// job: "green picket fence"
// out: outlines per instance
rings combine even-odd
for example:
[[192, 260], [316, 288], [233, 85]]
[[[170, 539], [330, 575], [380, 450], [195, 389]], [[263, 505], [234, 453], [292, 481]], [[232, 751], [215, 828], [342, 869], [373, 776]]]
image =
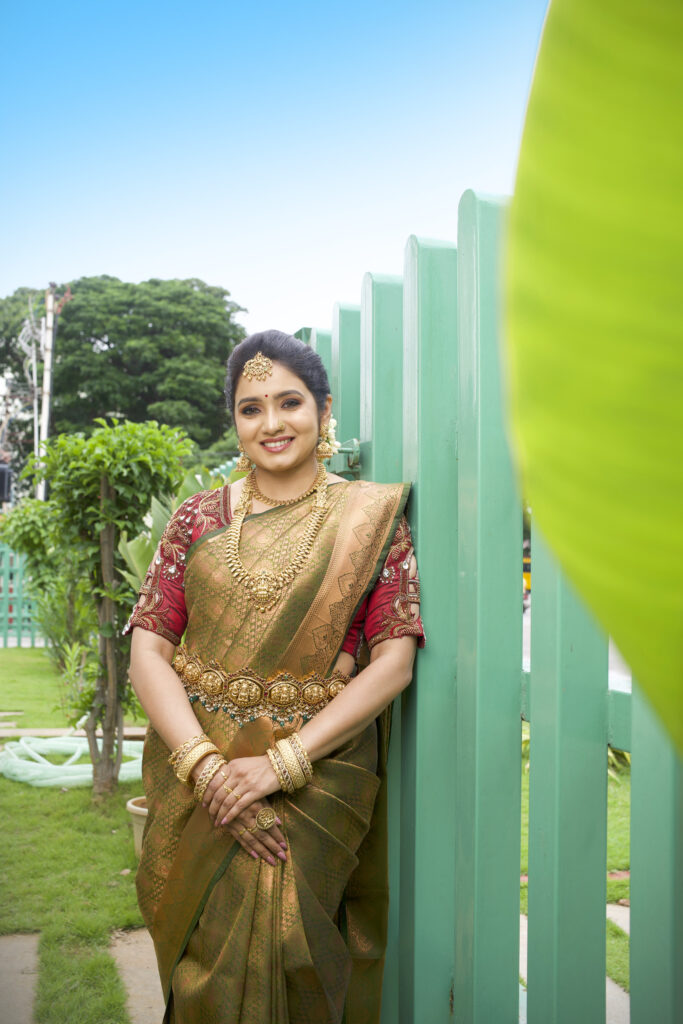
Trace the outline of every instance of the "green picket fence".
[[[320, 353], [330, 375], [339, 439], [360, 439], [360, 476], [380, 481], [413, 480], [410, 514], [420, 566], [427, 648], [419, 655], [414, 683], [397, 703], [390, 753], [390, 928], [382, 1024], [516, 1024], [520, 1018], [519, 920], [522, 717], [531, 721], [527, 1018], [530, 1024], [605, 1022], [606, 776], [607, 744], [632, 752], [630, 1004], [632, 1024], [674, 1024], [683, 1020], [683, 766], [634, 685], [632, 693], [608, 688], [608, 640], [570, 588], [540, 536], [533, 532], [533, 608], [530, 671], [522, 665], [522, 509], [504, 426], [500, 355], [500, 249], [504, 204], [466, 192], [459, 205], [457, 244], [411, 238], [406, 247], [403, 279], [366, 274], [359, 306], [336, 305], [331, 330], [304, 329], [298, 333]], [[347, 459], [357, 462], [355, 445], [348, 443], [331, 468], [348, 471]]]
[[0, 647], [17, 646], [34, 646], [42, 640], [36, 627], [32, 602], [26, 596], [24, 584], [24, 573], [25, 561], [24, 557], [14, 552], [5, 544], [0, 544]]

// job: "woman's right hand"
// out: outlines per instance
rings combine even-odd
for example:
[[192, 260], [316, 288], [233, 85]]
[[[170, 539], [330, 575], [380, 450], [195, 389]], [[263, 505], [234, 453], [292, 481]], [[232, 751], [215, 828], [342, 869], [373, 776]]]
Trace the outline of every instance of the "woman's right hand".
[[[258, 828], [252, 831], [256, 824], [256, 816], [259, 810], [271, 806], [266, 799], [253, 801], [242, 809], [224, 828], [235, 838], [246, 851], [256, 859], [261, 858], [274, 866], [278, 860], [286, 861], [287, 843], [279, 826], [282, 822], [277, 817], [275, 824], [266, 830]], [[226, 800], [230, 800], [231, 794], [226, 794], [225, 789], [227, 765], [223, 765], [216, 773], [205, 790], [202, 802], [216, 826], [221, 823], [216, 819], [219, 812], [221, 820], [225, 814]], [[196, 778], [201, 773], [202, 762], [198, 763], [193, 772]], [[236, 801], [232, 799], [233, 806]]]

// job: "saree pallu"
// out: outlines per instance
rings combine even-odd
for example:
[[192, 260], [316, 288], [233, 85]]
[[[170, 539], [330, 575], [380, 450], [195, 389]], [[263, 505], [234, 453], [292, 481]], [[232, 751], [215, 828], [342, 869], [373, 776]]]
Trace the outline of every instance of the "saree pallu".
[[[251, 858], [226, 830], [214, 827], [204, 807], [196, 807], [190, 790], [179, 783], [167, 762], [169, 751], [151, 727], [145, 745], [142, 771], [149, 812], [137, 881], [139, 904], [154, 941], [166, 1003], [165, 1022], [184, 1024], [376, 1024], [379, 1018], [388, 906], [385, 778], [389, 715], [385, 714], [329, 757], [315, 763], [312, 783], [291, 796], [279, 793], [270, 798], [288, 844], [286, 863], [271, 864]], [[330, 485], [328, 513], [304, 568], [270, 612], [260, 612], [232, 577], [225, 561], [225, 529], [206, 533], [189, 549], [184, 581], [188, 619], [185, 643], [188, 656], [208, 668], [195, 687], [185, 685], [202, 728], [226, 757], [258, 755], [316, 711], [302, 712], [307, 684], [328, 680], [355, 612], [378, 576], [404, 507], [409, 485], [380, 485], [358, 482]], [[288, 565], [305, 530], [313, 498], [291, 507], [282, 507], [247, 517], [242, 528], [240, 556], [246, 569], [279, 572]], [[290, 689], [274, 690], [271, 680], [284, 676]]]

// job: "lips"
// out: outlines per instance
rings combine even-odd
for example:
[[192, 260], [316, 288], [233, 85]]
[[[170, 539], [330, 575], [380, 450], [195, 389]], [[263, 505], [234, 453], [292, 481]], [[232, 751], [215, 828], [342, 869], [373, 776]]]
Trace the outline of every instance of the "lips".
[[265, 448], [267, 451], [276, 453], [277, 452], [284, 451], [293, 441], [293, 437], [284, 437], [261, 442], [261, 446]]

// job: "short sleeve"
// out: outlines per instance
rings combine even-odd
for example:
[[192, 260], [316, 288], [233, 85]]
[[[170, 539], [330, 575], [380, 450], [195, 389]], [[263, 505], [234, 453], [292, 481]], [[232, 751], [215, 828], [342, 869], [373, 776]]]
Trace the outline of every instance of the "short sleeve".
[[375, 586], [361, 606], [346, 636], [342, 649], [357, 658], [364, 635], [370, 649], [382, 641], [403, 636], [415, 636], [420, 647], [425, 646], [425, 633], [419, 611], [420, 595], [419, 576], [410, 572], [411, 562], [414, 552], [410, 528], [406, 518], [402, 517], [393, 539], [390, 549]]
[[187, 614], [185, 602], [184, 581], [186, 555], [192, 540], [193, 528], [201, 493], [186, 500], [171, 517], [163, 533], [152, 561], [148, 569], [136, 604], [123, 632], [127, 634], [137, 626], [162, 636], [178, 646], [187, 625]]

